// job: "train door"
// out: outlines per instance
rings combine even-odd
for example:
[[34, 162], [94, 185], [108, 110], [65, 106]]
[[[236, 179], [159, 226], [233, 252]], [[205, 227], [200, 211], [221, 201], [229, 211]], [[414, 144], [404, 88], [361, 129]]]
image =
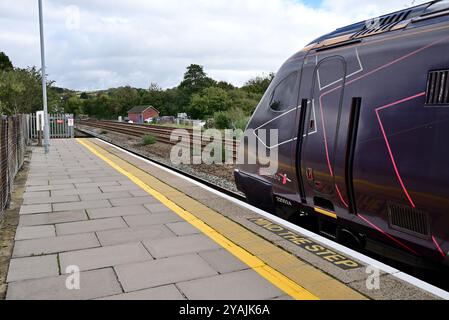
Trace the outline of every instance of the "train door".
[[[310, 83], [301, 88], [301, 94], [303, 109], [301, 119], [300, 140], [299, 171], [301, 175], [303, 197], [307, 204], [333, 211], [335, 206], [344, 202], [341, 191], [336, 183], [337, 179], [344, 180], [344, 175], [337, 176], [335, 170], [335, 151], [338, 147], [338, 143], [345, 143], [342, 137], [338, 135], [342, 114], [342, 105], [344, 94], [344, 85], [346, 77], [346, 63], [343, 57], [337, 56], [328, 57], [320, 60], [317, 55], [308, 56], [308, 65], [304, 72], [304, 77], [310, 77], [301, 79], [303, 84]], [[314, 60], [311, 65], [310, 60]]]

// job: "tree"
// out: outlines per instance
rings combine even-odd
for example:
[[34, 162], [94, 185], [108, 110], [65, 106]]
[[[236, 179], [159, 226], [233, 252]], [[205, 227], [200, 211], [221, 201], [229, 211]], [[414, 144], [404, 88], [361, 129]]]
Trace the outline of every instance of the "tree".
[[142, 104], [149, 105], [150, 105], [158, 109], [163, 115], [168, 114], [167, 111], [165, 104], [166, 104], [166, 95], [164, 91], [160, 88], [158, 84], [154, 83], [151, 83], [149, 88], [147, 92], [143, 95], [142, 100]]
[[223, 81], [219, 81], [216, 85], [216, 87], [223, 89], [227, 91], [228, 91], [236, 89], [236, 87], [235, 87], [230, 83]]
[[189, 114], [192, 118], [196, 118], [203, 119], [207, 116], [211, 116], [216, 112], [229, 110], [231, 106], [231, 100], [228, 95], [226, 91], [220, 88], [214, 87], [210, 87], [205, 89], [199, 94], [194, 94], [192, 98], [188, 108]]
[[162, 91], [162, 88], [155, 82], [151, 82], [148, 90], [149, 92], [154, 91], [158, 92]]
[[188, 69], [184, 75], [184, 79], [178, 87], [190, 96], [196, 93], [199, 93], [206, 88], [214, 85], [217, 83], [213, 79], [209, 78], [204, 71], [203, 66], [193, 64], [186, 68]]
[[11, 61], [7, 55], [3, 52], [0, 52], [0, 71], [10, 71], [13, 69], [13, 65]]
[[198, 94], [194, 94], [191, 99], [191, 101], [188, 108], [188, 112], [189, 116], [193, 119], [204, 119], [206, 115], [210, 114], [209, 113], [208, 104], [206, 98]]
[[254, 93], [249, 92], [241, 89], [238, 89], [227, 92], [232, 102], [231, 103], [233, 107], [241, 110], [247, 115], [251, 115], [254, 111], [262, 97], [262, 94]]
[[116, 101], [120, 107], [114, 115], [115, 116], [122, 115], [126, 115], [128, 111], [132, 108], [141, 104], [141, 99], [139, 94], [137, 90], [129, 86], [124, 86], [126, 87], [121, 87], [112, 91], [110, 95], [112, 99]]
[[[7, 72], [0, 72], [0, 112], [6, 114], [29, 113], [35, 112], [42, 109], [42, 90], [41, 75], [34, 66], [33, 68], [23, 69], [17, 68]], [[53, 112], [58, 111], [61, 106], [61, 100], [56, 91], [52, 89], [53, 82], [47, 82], [48, 92], [48, 104], [49, 112]]]
[[259, 76], [250, 80], [246, 82], [242, 89], [248, 92], [253, 93], [259, 94], [263, 95], [267, 90], [273, 79], [274, 79], [275, 75], [274, 73], [271, 73], [267, 75], [269, 76]]
[[80, 98], [75, 95], [74, 95], [66, 99], [64, 106], [64, 112], [73, 114], [76, 116], [84, 113], [84, 106], [83, 102]]
[[86, 92], [82, 92], [80, 96], [80, 99], [86, 100], [90, 98], [89, 97], [87, 93]]
[[167, 115], [176, 115], [179, 113], [188, 112], [189, 98], [183, 91], [178, 88], [173, 88], [171, 89], [167, 89], [164, 93], [164, 102], [163, 107], [160, 111]]

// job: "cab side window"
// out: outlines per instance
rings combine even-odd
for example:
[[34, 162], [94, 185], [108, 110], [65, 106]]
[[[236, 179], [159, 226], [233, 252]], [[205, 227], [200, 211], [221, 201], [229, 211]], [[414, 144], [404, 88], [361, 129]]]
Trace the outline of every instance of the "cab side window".
[[292, 107], [296, 98], [296, 83], [298, 72], [293, 72], [281, 81], [274, 90], [271, 95], [271, 99], [269, 105], [271, 110], [277, 112], [285, 111]]

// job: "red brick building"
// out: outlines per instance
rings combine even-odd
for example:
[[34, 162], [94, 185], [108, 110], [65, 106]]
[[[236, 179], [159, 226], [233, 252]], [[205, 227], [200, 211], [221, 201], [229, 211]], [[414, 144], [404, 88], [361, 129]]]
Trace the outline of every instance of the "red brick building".
[[135, 123], [144, 123], [146, 120], [151, 119], [158, 118], [160, 114], [160, 113], [157, 109], [152, 106], [137, 106], [128, 111], [128, 116], [129, 120], [134, 122]]

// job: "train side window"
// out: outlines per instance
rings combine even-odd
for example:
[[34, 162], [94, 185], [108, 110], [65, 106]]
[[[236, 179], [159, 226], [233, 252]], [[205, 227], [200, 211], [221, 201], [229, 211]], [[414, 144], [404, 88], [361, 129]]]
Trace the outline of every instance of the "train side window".
[[277, 86], [272, 93], [270, 103], [270, 109], [276, 112], [286, 111], [290, 107], [292, 107], [292, 103], [296, 97], [295, 93], [296, 89], [297, 72], [293, 72], [281, 81]]

